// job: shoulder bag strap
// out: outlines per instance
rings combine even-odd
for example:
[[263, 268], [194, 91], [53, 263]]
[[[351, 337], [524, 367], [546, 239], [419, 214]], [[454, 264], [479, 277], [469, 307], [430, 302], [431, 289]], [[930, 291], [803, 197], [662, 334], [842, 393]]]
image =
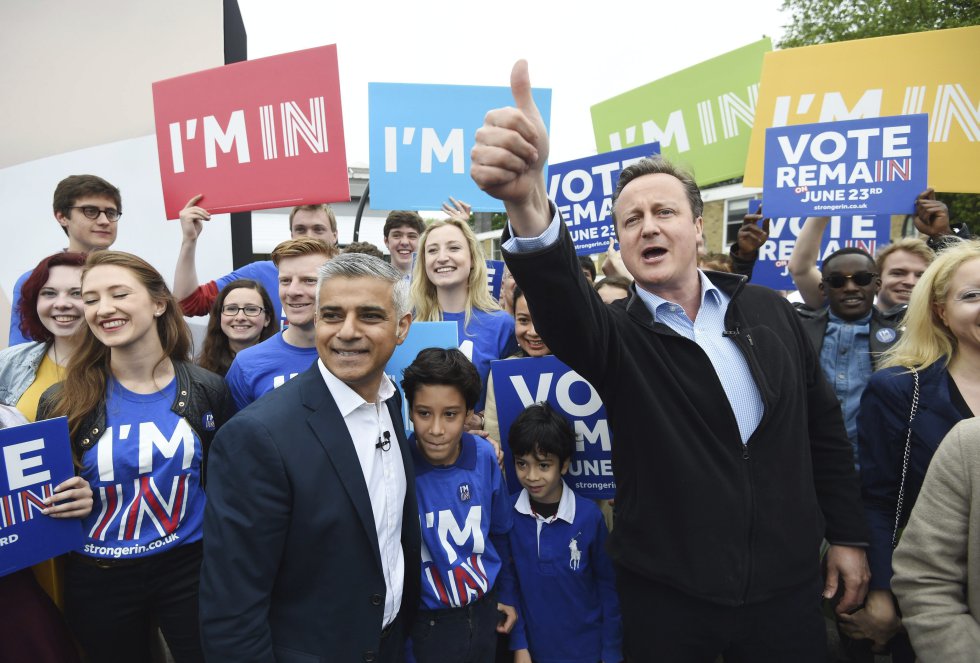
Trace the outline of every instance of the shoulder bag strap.
[[912, 369], [913, 383], [913, 392], [912, 401], [903, 456], [901, 476], [896, 508], [895, 522], [893, 530], [892, 543], [893, 549], [897, 546], [901, 521], [903, 512], [906, 478], [909, 464], [912, 429], [912, 423], [917, 413], [919, 401], [919, 378], [917, 370]]

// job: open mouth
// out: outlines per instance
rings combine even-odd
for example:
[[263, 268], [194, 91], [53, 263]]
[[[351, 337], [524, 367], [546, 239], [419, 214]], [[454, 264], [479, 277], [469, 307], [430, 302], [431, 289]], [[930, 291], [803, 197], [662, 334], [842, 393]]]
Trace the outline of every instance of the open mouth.
[[642, 255], [643, 260], [654, 260], [659, 259], [667, 254], [667, 249], [660, 247], [650, 247], [643, 250]]
[[446, 273], [450, 273], [456, 271], [456, 267], [447, 266], [445, 267], [440, 267], [435, 270], [435, 273], [439, 274]]
[[100, 323], [100, 327], [105, 330], [110, 331], [117, 329], [121, 327], [126, 324], [126, 320], [109, 320]]
[[74, 315], [56, 315], [51, 318], [61, 324], [70, 324], [75, 322], [79, 320], [80, 316]]

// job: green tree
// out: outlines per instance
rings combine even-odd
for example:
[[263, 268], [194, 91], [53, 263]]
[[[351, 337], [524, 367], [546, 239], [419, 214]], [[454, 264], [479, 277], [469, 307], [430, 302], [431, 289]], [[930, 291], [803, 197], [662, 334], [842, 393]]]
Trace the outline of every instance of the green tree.
[[[980, 25], [980, 0], [784, 0], [781, 10], [790, 14], [791, 21], [778, 47], [789, 48], [819, 44], [932, 30]], [[975, 236], [980, 234], [980, 194], [957, 194], [936, 192], [937, 197], [949, 206], [952, 222], [966, 222]]]
[[779, 46], [785, 48], [948, 28], [962, 27], [980, 24], [980, 3], [976, 0], [783, 0], [782, 11], [791, 13], [791, 21]]

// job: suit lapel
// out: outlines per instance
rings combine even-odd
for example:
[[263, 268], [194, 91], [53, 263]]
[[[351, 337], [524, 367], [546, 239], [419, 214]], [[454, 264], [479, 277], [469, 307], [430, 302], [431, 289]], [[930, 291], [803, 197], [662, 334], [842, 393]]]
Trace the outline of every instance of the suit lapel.
[[311, 369], [294, 379], [305, 379], [308, 383], [302, 390], [304, 405], [312, 411], [307, 421], [315, 436], [326, 453], [351, 501], [371, 543], [377, 565], [381, 568], [380, 550], [371, 502], [361, 466], [346, 424], [315, 363]]

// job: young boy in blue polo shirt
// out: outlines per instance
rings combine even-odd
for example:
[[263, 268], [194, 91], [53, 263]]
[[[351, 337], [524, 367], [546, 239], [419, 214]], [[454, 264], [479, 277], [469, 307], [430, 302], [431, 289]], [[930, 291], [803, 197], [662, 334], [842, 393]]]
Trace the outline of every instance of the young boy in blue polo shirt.
[[622, 627], [612, 564], [605, 551], [605, 541], [608, 533], [603, 516], [594, 503], [575, 494], [562, 480], [575, 447], [575, 434], [569, 423], [545, 402], [529, 407], [517, 417], [510, 429], [508, 439], [522, 491], [513, 498], [514, 522], [509, 538], [519, 585], [519, 619], [511, 634], [511, 648], [515, 653], [514, 663], [612, 663], [621, 661]]
[[422, 578], [421, 607], [411, 631], [411, 650], [417, 663], [443, 663], [447, 661], [494, 663], [498, 632], [508, 633], [516, 620], [516, 600], [508, 537], [512, 524], [510, 500], [492, 445], [463, 431], [465, 422], [478, 400], [483, 385], [475, 367], [459, 350], [430, 348], [420, 352], [414, 362], [404, 371], [402, 383], [415, 432], [409, 441], [415, 467], [416, 491], [422, 535]]

